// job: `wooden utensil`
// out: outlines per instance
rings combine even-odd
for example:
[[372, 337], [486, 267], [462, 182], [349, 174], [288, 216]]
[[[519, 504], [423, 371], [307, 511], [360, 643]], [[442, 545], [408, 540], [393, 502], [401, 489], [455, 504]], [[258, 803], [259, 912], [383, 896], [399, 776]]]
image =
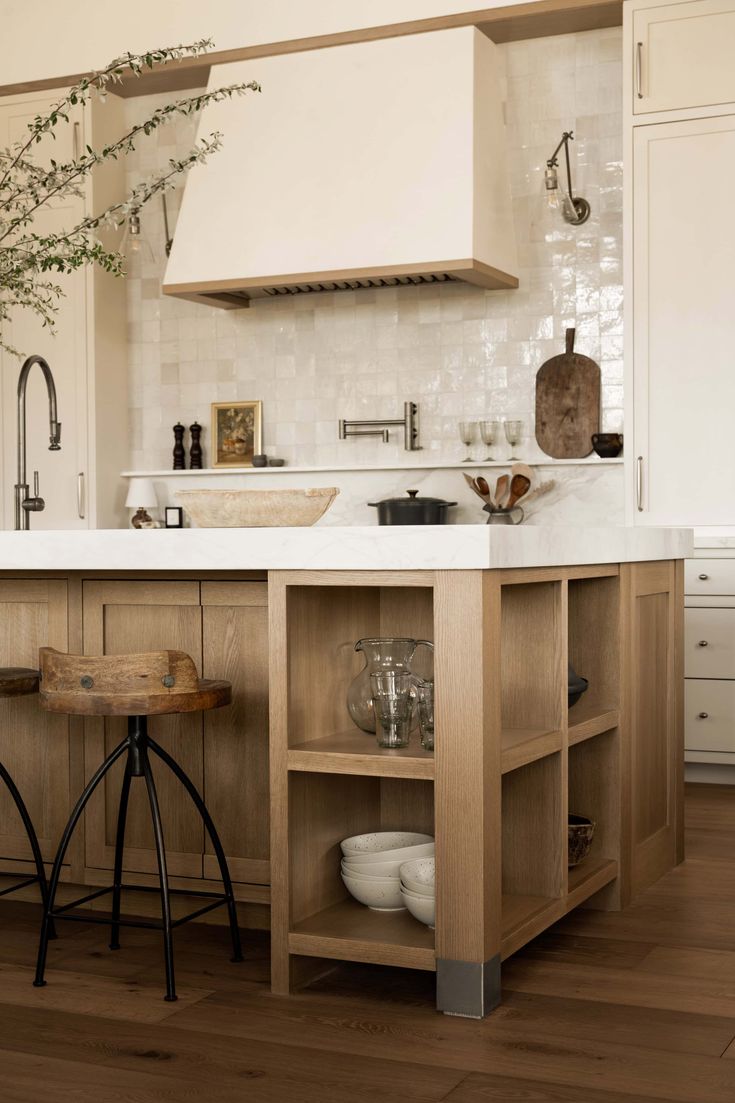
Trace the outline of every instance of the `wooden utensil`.
[[536, 440], [546, 454], [555, 458], [581, 458], [591, 454], [591, 436], [600, 430], [601, 369], [593, 359], [574, 352], [575, 328], [566, 330], [566, 352], [551, 358], [542, 365], [536, 375]]
[[505, 509], [505, 501], [510, 489], [510, 477], [506, 474], [502, 474], [497, 481], [495, 491], [495, 500], [497, 504], [497, 508], [501, 509]]
[[529, 478], [522, 474], [514, 474], [510, 483], [510, 494], [506, 508], [511, 509], [528, 491], [531, 484]]
[[491, 492], [487, 480], [482, 476], [478, 475], [475, 481], [480, 492], [486, 502], [494, 508], [497, 508], [497, 503]]
[[511, 478], [516, 475], [523, 475], [528, 478], [530, 482], [533, 482], [534, 475], [530, 466], [522, 462], [515, 462], [511, 468]]

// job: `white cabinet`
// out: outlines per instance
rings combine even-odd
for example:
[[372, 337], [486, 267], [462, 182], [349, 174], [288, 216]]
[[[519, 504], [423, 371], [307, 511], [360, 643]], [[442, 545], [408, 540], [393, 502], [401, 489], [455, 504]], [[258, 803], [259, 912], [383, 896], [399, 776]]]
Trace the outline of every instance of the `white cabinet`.
[[[22, 360], [33, 352], [44, 356], [52, 370], [57, 388], [59, 419], [62, 425], [61, 452], [48, 451], [48, 394], [39, 368], [32, 368], [27, 391], [27, 473], [32, 486], [33, 471], [38, 469], [46, 510], [30, 516], [32, 529], [61, 529], [118, 526], [125, 518], [119, 472], [128, 465], [125, 282], [88, 267], [69, 275], [51, 277], [65, 292], [58, 309], [55, 332], [43, 326], [30, 311], [16, 310], [4, 336], [21, 354], [21, 359], [0, 351], [0, 383], [2, 399], [2, 449], [0, 457], [3, 527], [13, 528], [17, 435], [17, 381]], [[72, 110], [69, 123], [56, 127], [57, 140], [45, 139], [34, 154], [42, 162], [50, 155], [58, 161], [68, 160], [88, 143], [96, 147], [122, 132], [121, 100], [110, 95], [104, 105], [98, 101]], [[76, 225], [87, 212], [98, 211], [123, 191], [122, 165], [104, 166], [82, 194], [38, 212], [33, 224], [35, 232], [51, 232]], [[0, 100], [0, 148], [24, 138], [27, 123], [60, 99], [61, 91], [13, 96]]]
[[657, 3], [653, 0], [642, 4], [633, 14], [633, 110], [635, 114], [673, 110], [683, 110], [735, 102], [735, 0], [690, 0], [678, 3]]

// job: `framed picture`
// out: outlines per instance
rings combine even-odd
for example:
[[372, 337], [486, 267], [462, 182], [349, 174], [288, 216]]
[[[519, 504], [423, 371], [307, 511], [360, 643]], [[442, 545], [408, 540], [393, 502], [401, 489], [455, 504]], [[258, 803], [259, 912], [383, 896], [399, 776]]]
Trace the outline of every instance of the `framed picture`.
[[212, 403], [211, 463], [213, 467], [244, 466], [252, 466], [253, 456], [262, 453], [262, 401]]

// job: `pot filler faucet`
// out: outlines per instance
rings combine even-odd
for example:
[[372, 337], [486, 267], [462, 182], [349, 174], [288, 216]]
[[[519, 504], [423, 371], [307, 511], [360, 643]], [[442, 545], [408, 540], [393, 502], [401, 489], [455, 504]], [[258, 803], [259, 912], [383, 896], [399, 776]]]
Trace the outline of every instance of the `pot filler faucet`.
[[30, 530], [30, 513], [44, 511], [45, 501], [39, 494], [39, 472], [34, 470], [34, 496], [29, 496], [29, 488], [26, 478], [26, 393], [29, 374], [35, 364], [39, 365], [46, 381], [49, 401], [49, 451], [60, 451], [61, 424], [57, 419], [57, 398], [54, 380], [49, 366], [45, 359], [38, 355], [31, 355], [23, 364], [19, 376], [17, 392], [17, 482], [15, 486], [15, 530]]

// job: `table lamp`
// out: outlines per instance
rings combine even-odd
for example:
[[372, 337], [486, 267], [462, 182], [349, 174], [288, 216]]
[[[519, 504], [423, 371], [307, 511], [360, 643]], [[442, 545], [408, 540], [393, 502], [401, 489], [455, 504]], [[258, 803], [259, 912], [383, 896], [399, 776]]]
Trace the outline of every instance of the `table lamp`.
[[147, 508], [158, 508], [158, 501], [156, 491], [152, 480], [148, 478], [131, 478], [125, 505], [128, 508], [137, 510], [131, 521], [132, 527], [141, 528], [143, 524], [150, 523], [152, 519], [147, 512]]

